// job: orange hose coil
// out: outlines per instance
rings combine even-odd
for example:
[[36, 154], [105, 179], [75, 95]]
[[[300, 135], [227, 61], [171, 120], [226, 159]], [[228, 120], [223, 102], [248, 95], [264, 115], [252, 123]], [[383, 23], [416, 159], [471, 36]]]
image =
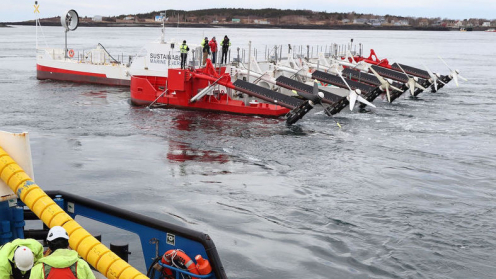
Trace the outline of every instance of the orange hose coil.
[[64, 227], [70, 236], [69, 243], [70, 247], [75, 250], [90, 264], [109, 279], [146, 279], [146, 276], [124, 261], [102, 244], [84, 229], [64, 211], [37, 185], [32, 180], [16, 162], [0, 147], [0, 177], [17, 195], [48, 227], [59, 226]]

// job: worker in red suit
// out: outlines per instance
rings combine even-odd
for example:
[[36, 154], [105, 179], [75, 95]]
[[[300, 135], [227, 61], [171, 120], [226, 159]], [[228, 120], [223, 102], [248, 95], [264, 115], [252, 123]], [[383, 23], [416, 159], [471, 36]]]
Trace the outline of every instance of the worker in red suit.
[[210, 40], [209, 44], [212, 55], [212, 59], [211, 59], [213, 64], [217, 63], [216, 62], [216, 59], [218, 47], [217, 42], [215, 37], [214, 37]]

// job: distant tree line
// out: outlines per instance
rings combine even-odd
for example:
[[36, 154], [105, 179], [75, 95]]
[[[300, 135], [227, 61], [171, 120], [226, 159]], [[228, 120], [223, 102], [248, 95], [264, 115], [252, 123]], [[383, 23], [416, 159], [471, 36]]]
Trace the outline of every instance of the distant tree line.
[[[164, 12], [169, 19], [169, 22], [179, 22], [190, 24], [260, 24], [282, 26], [329, 26], [360, 25], [364, 28], [368, 26], [402, 26], [420, 27], [447, 28], [445, 27], [457, 28], [461, 26], [486, 26], [496, 26], [496, 20], [492, 20], [473, 18], [461, 20], [455, 20], [444, 18], [407, 17], [391, 15], [387, 14], [383, 16], [351, 12], [344, 13], [321, 11], [281, 9], [268, 8], [262, 9], [224, 8], [214, 8], [212, 9], [192, 10], [190, 11], [173, 9], [169, 10], [135, 14], [124, 14], [117, 16], [105, 16], [100, 18], [99, 22], [116, 23], [140, 23], [157, 24], [154, 18]], [[91, 17], [84, 17], [84, 21], [88, 23], [95, 20]], [[56, 18], [47, 18], [41, 20], [48, 22], [56, 21]]]

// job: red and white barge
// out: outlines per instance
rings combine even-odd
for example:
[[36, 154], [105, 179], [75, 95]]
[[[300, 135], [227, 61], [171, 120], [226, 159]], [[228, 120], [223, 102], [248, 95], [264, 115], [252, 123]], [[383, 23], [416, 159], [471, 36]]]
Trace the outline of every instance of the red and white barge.
[[185, 69], [169, 69], [167, 76], [137, 76], [133, 75], [131, 78], [131, 101], [134, 105], [147, 106], [154, 104], [159, 104], [169, 108], [212, 111], [246, 115], [255, 115], [269, 117], [278, 117], [286, 115], [291, 109], [275, 104], [264, 103], [254, 100], [238, 99], [233, 96], [234, 91], [245, 91], [238, 87], [231, 82], [231, 76], [224, 72], [225, 68], [220, 68], [220, 74], [218, 73], [219, 69], [215, 69], [208, 59], [207, 64], [205, 68], [193, 70]]

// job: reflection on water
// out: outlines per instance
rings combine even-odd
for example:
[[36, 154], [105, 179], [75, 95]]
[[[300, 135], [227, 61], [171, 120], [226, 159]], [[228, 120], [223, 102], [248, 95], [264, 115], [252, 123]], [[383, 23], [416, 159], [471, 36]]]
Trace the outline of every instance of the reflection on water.
[[212, 151], [191, 148], [190, 144], [172, 141], [169, 141], [169, 151], [167, 154], [167, 158], [171, 161], [176, 162], [195, 161], [202, 162], [225, 163], [229, 161], [229, 156]]

